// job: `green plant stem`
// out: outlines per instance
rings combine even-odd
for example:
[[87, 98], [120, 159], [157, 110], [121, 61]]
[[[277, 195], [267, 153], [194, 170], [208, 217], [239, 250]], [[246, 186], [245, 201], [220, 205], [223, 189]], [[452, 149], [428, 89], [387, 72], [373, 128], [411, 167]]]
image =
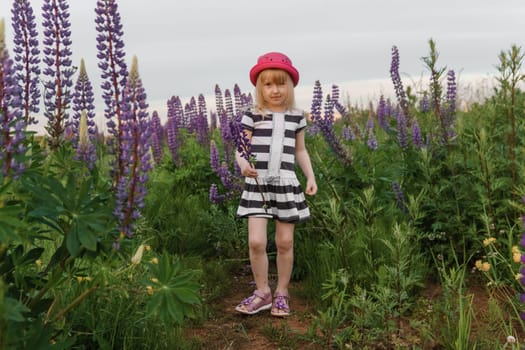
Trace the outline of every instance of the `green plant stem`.
[[256, 183], [258, 187], [260, 193], [263, 201], [263, 207], [266, 213], [268, 213], [268, 206], [262, 190], [262, 188], [257, 178], [255, 178]]
[[[329, 179], [329, 174], [331, 173], [320, 166], [325, 164], [316, 150], [313, 154], [315, 155], [318, 166], [319, 169], [326, 178]], [[339, 202], [341, 202], [341, 199], [337, 191], [331, 181], [324, 182], [328, 185], [334, 196], [337, 200]]]
[[89, 289], [88, 289], [81, 294], [67, 306], [63, 309], [54, 317], [53, 321], [56, 321], [62, 319], [65, 315], [68, 312], [83, 301], [84, 299], [97, 289], [98, 289], [98, 284], [95, 285]]
[[[258, 180], [258, 178], [255, 178], [255, 180], [262, 198], [263, 202], [263, 207], [265, 211], [265, 213], [268, 213], [268, 207], [269, 207], [264, 196], [264, 194], [261, 186]], [[256, 160], [254, 159], [248, 159], [248, 161], [250, 165], [254, 170], [255, 168], [255, 164]]]

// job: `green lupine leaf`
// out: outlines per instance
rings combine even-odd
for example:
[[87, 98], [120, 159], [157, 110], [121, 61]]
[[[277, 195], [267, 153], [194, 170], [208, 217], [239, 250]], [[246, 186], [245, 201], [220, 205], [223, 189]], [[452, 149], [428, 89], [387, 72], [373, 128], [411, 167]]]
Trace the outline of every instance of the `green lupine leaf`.
[[70, 254], [74, 257], [78, 256], [80, 253], [80, 243], [78, 234], [78, 230], [77, 230], [75, 225], [73, 225], [67, 237], [66, 245], [68, 250]]
[[56, 207], [46, 206], [41, 206], [29, 212], [29, 216], [32, 217], [36, 218], [43, 217], [56, 217], [60, 215], [60, 214], [56, 209]]
[[9, 297], [4, 298], [4, 303], [5, 313], [4, 318], [9, 321], [20, 322], [25, 321], [25, 316], [24, 318], [23, 313], [27, 313], [31, 310], [17, 300]]
[[176, 280], [173, 282], [173, 286], [176, 287], [185, 286], [193, 282], [194, 282], [194, 274], [192, 273], [183, 273], [185, 274], [180, 274], [176, 276]]
[[187, 288], [178, 288], [174, 290], [174, 293], [179, 300], [184, 303], [193, 304], [200, 304], [200, 300], [195, 290]]
[[87, 249], [92, 251], [96, 251], [97, 245], [97, 237], [91, 232], [87, 230], [81, 230], [81, 232], [78, 232], [78, 236], [81, 244]]
[[10, 206], [2, 207], [0, 209], [0, 223], [4, 223], [13, 226], [17, 226], [21, 224], [19, 219], [18, 217], [21, 212], [22, 208], [20, 205], [8, 205]]
[[32, 263], [41, 257], [41, 256], [45, 250], [44, 248], [38, 247], [39, 248], [34, 248], [28, 251], [22, 258], [23, 259], [18, 260], [17, 263], [18, 266], [22, 264], [28, 263]]
[[45, 216], [41, 216], [37, 221], [42, 223], [50, 227], [58, 232], [62, 234], [64, 234], [63, 228], [54, 220], [50, 218]]
[[148, 317], [152, 317], [155, 316], [157, 308], [156, 303], [156, 298], [153, 298], [153, 297], [148, 300], [146, 308], [146, 314]]

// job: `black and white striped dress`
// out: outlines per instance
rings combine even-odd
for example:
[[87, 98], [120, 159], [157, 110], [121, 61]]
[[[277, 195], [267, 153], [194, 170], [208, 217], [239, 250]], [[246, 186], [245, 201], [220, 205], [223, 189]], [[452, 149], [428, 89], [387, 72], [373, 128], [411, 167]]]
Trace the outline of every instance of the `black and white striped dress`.
[[304, 193], [295, 172], [295, 153], [296, 133], [300, 131], [306, 127], [306, 119], [304, 113], [296, 110], [283, 113], [269, 112], [264, 115], [249, 111], [245, 112], [241, 122], [244, 128], [252, 132], [251, 150], [256, 159], [255, 167], [259, 175], [258, 179], [259, 187], [254, 178], [245, 178], [245, 183], [237, 213], [238, 217], [247, 217], [252, 216], [276, 219], [285, 222], [297, 223], [308, 219], [310, 215], [306, 202]]

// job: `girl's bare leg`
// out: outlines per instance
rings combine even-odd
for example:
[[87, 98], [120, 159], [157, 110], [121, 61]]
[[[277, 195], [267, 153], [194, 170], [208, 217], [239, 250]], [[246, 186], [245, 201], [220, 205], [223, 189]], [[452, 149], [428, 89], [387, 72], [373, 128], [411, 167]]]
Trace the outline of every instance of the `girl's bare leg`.
[[[250, 217], [248, 220], [248, 231], [249, 254], [252, 273], [255, 281], [257, 290], [265, 295], [271, 292], [268, 280], [268, 258], [266, 250], [267, 244], [267, 219], [263, 218]], [[241, 312], [248, 309], [245, 305], [239, 305], [236, 309]], [[259, 303], [262, 299], [258, 296], [256, 296], [251, 303]]]
[[258, 290], [264, 293], [270, 292], [270, 289], [268, 279], [268, 271], [269, 263], [266, 249], [267, 247], [267, 223], [268, 219], [254, 217], [250, 217], [248, 220], [249, 242], [249, 254], [252, 272]]
[[294, 255], [293, 247], [294, 241], [294, 229], [295, 225], [291, 223], [276, 221], [275, 241], [277, 249], [277, 266], [278, 280], [276, 292], [283, 295], [288, 295], [288, 288], [291, 277], [293, 267]]

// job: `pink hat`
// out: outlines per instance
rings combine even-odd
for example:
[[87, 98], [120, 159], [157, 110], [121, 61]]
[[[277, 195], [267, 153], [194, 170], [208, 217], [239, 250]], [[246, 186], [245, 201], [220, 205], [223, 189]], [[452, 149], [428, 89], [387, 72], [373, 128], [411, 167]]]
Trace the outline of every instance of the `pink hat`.
[[295, 67], [293, 67], [291, 60], [285, 55], [281, 53], [277, 52], [269, 52], [259, 57], [256, 65], [251, 68], [250, 73], [250, 80], [255, 87], [257, 80], [257, 78], [260, 72], [266, 69], [281, 69], [286, 71], [290, 76], [295, 87], [298, 83], [299, 79], [299, 73]]

